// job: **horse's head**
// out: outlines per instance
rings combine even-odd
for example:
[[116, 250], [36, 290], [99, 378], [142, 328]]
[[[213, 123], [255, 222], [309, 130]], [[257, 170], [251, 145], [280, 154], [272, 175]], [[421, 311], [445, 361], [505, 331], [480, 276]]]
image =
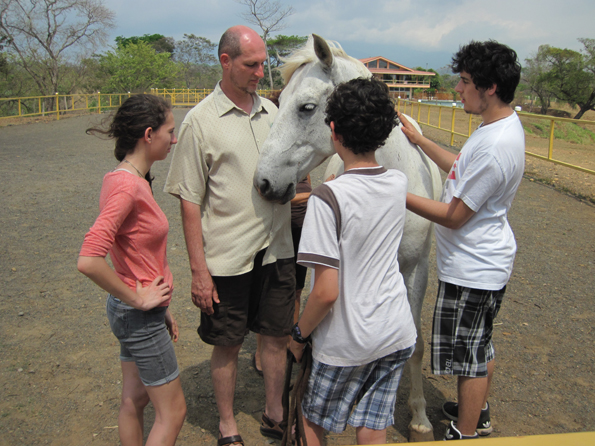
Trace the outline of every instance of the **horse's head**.
[[286, 85], [280, 97], [280, 109], [262, 150], [254, 178], [254, 184], [264, 198], [285, 203], [294, 197], [296, 184], [313, 169], [334, 153], [330, 129], [324, 122], [324, 114], [327, 99], [337, 84], [356, 77], [368, 77], [372, 75], [362, 63], [346, 55], [338, 44], [329, 43], [314, 33], [304, 48], [297, 51], [289, 58], [281, 69]]

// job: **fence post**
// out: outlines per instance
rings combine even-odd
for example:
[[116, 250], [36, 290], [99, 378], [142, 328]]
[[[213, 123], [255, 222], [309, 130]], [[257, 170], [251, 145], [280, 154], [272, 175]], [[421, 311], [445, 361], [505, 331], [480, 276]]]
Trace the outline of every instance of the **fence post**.
[[19, 97], [18, 104], [18, 116], [20, 117], [22, 113], [21, 110], [21, 100]]
[[454, 144], [454, 136], [455, 122], [455, 118], [456, 106], [454, 103], [452, 109], [451, 129], [451, 134], [450, 145], [453, 146]]
[[421, 100], [418, 100], [418, 110], [417, 121], [420, 122], [421, 110]]
[[553, 119], [551, 120], [550, 131], [549, 145], [548, 154], [548, 159], [551, 160], [553, 156], [553, 146], [554, 138], [555, 120]]
[[470, 137], [472, 132], [472, 120], [473, 114], [469, 114], [469, 124], [468, 133], [468, 137]]
[[60, 118], [59, 109], [59, 97], [58, 92], [55, 93], [56, 101], [56, 108], [57, 120], [61, 119]]
[[440, 130], [441, 126], [441, 118], [443, 107], [444, 106], [439, 106], [439, 110], [438, 123], [438, 127]]
[[101, 114], [101, 95], [99, 90], [98, 93], [98, 114]]

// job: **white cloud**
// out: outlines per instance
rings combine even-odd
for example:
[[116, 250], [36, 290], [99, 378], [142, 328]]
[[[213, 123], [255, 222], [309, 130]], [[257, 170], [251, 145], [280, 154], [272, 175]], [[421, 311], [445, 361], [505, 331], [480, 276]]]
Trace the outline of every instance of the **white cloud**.
[[[592, 25], [595, 9], [594, 0], [567, 0], [562, 3], [552, 0], [380, 0], [369, 1], [354, 0], [282, 0], [283, 4], [292, 5], [296, 13], [287, 20], [287, 27], [280, 33], [287, 34], [307, 35], [314, 32], [326, 38], [340, 42], [346, 48], [356, 48], [364, 54], [355, 57], [378, 55], [381, 49], [385, 56], [409, 65], [421, 65], [418, 59], [435, 66], [428, 56], [443, 53], [445, 61], [462, 44], [475, 40], [495, 39], [509, 45], [517, 51], [522, 60], [543, 44], [579, 50], [582, 46], [576, 39], [582, 37], [595, 37]], [[235, 24], [245, 23], [241, 16], [244, 9], [233, 0], [178, 0], [165, 3], [157, 0], [104, 0], [105, 5], [117, 12], [118, 28], [113, 34], [126, 36], [158, 33], [180, 39], [184, 33], [192, 33], [217, 41], [224, 30]], [[413, 61], [398, 59], [409, 56]]]

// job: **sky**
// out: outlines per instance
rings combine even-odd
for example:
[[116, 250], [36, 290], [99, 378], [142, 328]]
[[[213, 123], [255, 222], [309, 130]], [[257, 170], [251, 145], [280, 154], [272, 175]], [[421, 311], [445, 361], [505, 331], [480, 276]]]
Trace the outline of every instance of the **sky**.
[[[329, 40], [337, 41], [349, 55], [358, 58], [382, 56], [411, 68], [419, 67], [439, 70], [449, 64], [453, 53], [462, 45], [472, 40], [496, 40], [516, 50], [522, 63], [536, 52], [540, 44], [548, 44], [555, 47], [579, 50], [583, 47], [577, 38], [595, 38], [595, 0], [418, 0], [280, 0], [281, 6], [293, 6], [294, 13], [285, 20], [285, 29], [272, 33], [304, 36], [315, 33]], [[103, 0], [104, 5], [116, 14], [116, 27], [110, 31], [110, 43], [117, 36], [129, 37], [155, 33], [181, 40], [185, 33], [205, 37], [216, 43], [227, 28], [237, 24], [250, 25], [241, 15], [248, 9], [232, 0]]]

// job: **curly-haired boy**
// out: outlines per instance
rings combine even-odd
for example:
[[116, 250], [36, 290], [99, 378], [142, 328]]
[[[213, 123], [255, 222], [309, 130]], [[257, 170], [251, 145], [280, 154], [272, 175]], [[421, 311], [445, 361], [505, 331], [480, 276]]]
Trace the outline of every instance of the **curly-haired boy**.
[[401, 171], [385, 169], [376, 162], [374, 151], [383, 145], [398, 121], [385, 84], [373, 79], [354, 79], [337, 87], [328, 100], [325, 122], [330, 126], [335, 150], [344, 162], [345, 172], [334, 180], [316, 188], [309, 199], [298, 256], [298, 262], [315, 270], [315, 283], [299, 322], [294, 326], [290, 348], [300, 361], [305, 340], [312, 334], [313, 346], [313, 366], [302, 405], [306, 438], [309, 446], [315, 446], [322, 443], [324, 429], [341, 433], [348, 424], [355, 426], [358, 444], [386, 443], [386, 428], [393, 424], [396, 393], [403, 366], [414, 350], [416, 332], [402, 275], [399, 271], [398, 250], [404, 228], [407, 179]]

